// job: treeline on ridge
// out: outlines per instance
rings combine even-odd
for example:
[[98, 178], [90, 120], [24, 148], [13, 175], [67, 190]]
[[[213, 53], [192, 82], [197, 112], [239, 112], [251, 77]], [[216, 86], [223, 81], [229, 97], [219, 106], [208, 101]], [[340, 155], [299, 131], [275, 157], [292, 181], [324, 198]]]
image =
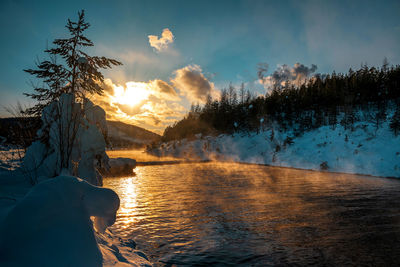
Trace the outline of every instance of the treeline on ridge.
[[[353, 123], [360, 119], [357, 115], [357, 110], [367, 110], [369, 114], [369, 119], [378, 128], [383, 121], [390, 120], [390, 126], [396, 135], [400, 132], [400, 66], [390, 66], [384, 64], [381, 68], [369, 67], [365, 65], [355, 72], [351, 68], [346, 75], [333, 73], [324, 77], [318, 76], [313, 77], [299, 87], [287, 82], [282, 85], [275, 85], [271, 92], [264, 95], [255, 97], [242, 85], [238, 92], [232, 85], [222, 91], [219, 99], [213, 99], [208, 95], [207, 102], [202, 106], [198, 105], [192, 105], [191, 111], [181, 120], [166, 128], [162, 138], [162, 142], [186, 138], [192, 138], [197, 134], [209, 135], [230, 134], [237, 132], [257, 132], [270, 126], [275, 123], [284, 130], [292, 128], [297, 136], [309, 129], [310, 130], [325, 125], [330, 125], [334, 126], [340, 123], [346, 127], [352, 127]], [[388, 117], [388, 108], [395, 108], [393, 116]]]

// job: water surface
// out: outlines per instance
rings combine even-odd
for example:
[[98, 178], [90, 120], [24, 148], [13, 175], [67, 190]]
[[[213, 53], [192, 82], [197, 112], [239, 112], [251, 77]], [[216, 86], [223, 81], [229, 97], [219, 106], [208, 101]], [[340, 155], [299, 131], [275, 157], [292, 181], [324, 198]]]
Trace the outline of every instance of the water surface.
[[162, 161], [166, 161], [183, 160], [178, 158], [172, 157], [159, 157], [149, 154], [148, 154], [141, 150], [137, 150], [125, 149], [127, 150], [121, 149], [118, 149], [114, 150], [107, 150], [107, 155], [111, 158], [123, 157], [135, 159], [138, 162], [151, 162]]
[[136, 167], [134, 177], [106, 178], [103, 185], [116, 190], [122, 200], [116, 224], [111, 228], [114, 232], [137, 241], [139, 248], [148, 254], [152, 261], [161, 266], [190, 266], [194, 265], [225, 266], [286, 266], [290, 265], [359, 266], [385, 266], [398, 265], [400, 261], [400, 181], [393, 179], [377, 178], [362, 176], [323, 173], [271, 167], [230, 163], [204, 163], [200, 164], [188, 164]]

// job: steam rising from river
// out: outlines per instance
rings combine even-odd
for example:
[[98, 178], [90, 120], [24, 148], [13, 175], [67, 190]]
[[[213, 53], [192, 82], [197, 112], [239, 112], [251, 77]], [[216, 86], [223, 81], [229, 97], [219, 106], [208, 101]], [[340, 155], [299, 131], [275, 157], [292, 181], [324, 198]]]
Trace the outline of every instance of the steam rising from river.
[[[390, 210], [387, 200], [381, 201], [381, 193], [399, 195], [395, 180], [371, 178], [359, 176], [316, 172], [244, 164], [213, 162], [211, 163], [136, 167], [136, 177], [109, 178], [105, 180], [104, 185], [117, 191], [121, 199], [121, 208], [113, 231], [127, 237], [134, 237], [155, 262], [182, 264], [190, 265], [195, 263], [211, 261], [237, 263], [245, 259], [249, 261], [249, 265], [266, 260], [281, 262], [288, 257], [301, 265], [308, 265], [315, 261], [328, 259], [338, 265], [346, 265], [348, 256], [358, 253], [365, 255], [365, 251], [380, 253], [365, 247], [371, 245], [354, 236], [372, 234], [375, 224], [364, 223], [371, 221], [369, 216], [381, 216]], [[355, 203], [360, 203], [362, 209], [356, 212], [363, 214], [363, 210], [368, 209], [367, 216], [354, 217]], [[385, 216], [385, 227], [396, 227], [395, 219]], [[373, 209], [363, 204], [371, 204], [371, 199], [375, 199]], [[363, 224], [367, 231], [360, 232], [359, 224]], [[387, 247], [396, 251], [396, 245]], [[323, 255], [316, 253], [315, 247]], [[338, 242], [342, 246], [334, 246]]]

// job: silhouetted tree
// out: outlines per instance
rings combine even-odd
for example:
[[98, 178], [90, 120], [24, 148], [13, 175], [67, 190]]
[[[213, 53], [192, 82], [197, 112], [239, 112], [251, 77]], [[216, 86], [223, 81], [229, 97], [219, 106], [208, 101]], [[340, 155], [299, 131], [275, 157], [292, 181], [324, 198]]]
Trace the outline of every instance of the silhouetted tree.
[[[67, 38], [57, 39], [53, 40], [54, 48], [47, 49], [43, 52], [48, 53], [49, 59], [36, 63], [36, 69], [25, 69], [24, 71], [43, 81], [39, 86], [32, 83], [35, 93], [25, 93], [25, 95], [39, 101], [34, 107], [26, 109], [25, 113], [29, 115], [39, 115], [45, 106], [54, 100], [59, 98], [62, 93], [71, 93], [75, 96], [84, 98], [86, 94], [102, 94], [103, 90], [101, 85], [104, 79], [102, 73], [98, 70], [110, 68], [114, 65], [122, 65], [122, 63], [114, 59], [110, 59], [105, 57], [91, 56], [81, 49], [93, 46], [93, 42], [83, 35], [85, 30], [89, 28], [90, 24], [85, 22], [84, 9], [78, 15], [78, 21], [74, 22], [69, 19], [66, 26], [71, 36]], [[62, 62], [57, 61], [61, 58]]]
[[400, 108], [398, 105], [397, 108], [391, 119], [390, 123], [390, 127], [396, 136], [397, 136], [400, 131]]
[[240, 104], [243, 104], [245, 100], [245, 95], [246, 93], [244, 87], [244, 82], [243, 84], [242, 82], [239, 90]]

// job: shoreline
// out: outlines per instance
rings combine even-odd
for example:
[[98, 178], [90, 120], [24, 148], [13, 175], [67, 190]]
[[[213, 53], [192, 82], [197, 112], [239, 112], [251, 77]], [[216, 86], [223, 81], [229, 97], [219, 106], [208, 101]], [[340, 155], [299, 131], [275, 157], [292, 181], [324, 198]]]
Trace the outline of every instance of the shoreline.
[[167, 165], [188, 164], [211, 163], [232, 163], [248, 165], [264, 166], [274, 168], [291, 169], [304, 171], [308, 171], [326, 173], [338, 174], [349, 175], [366, 176], [374, 178], [400, 179], [400, 177], [390, 176], [381, 176], [369, 174], [357, 173], [346, 172], [334, 171], [320, 170], [304, 168], [285, 166], [274, 165], [265, 163], [257, 163], [241, 161], [222, 161], [206, 159], [207, 160], [187, 160], [165, 161], [161, 161], [141, 162], [137, 162], [136, 166], [148, 166]]
[[359, 122], [354, 125], [354, 129], [347, 129], [339, 124], [334, 128], [325, 126], [305, 132], [297, 137], [292, 130], [270, 129], [260, 132], [253, 132], [249, 133], [239, 132], [231, 135], [223, 134], [216, 136], [196, 136], [196, 139], [187, 139], [175, 140], [163, 143], [147, 151], [151, 155], [202, 160], [210, 160], [234, 162], [249, 164], [258, 164], [277, 167], [287, 167], [296, 169], [326, 172], [364, 175], [391, 178], [400, 178], [400, 135], [393, 135], [387, 122], [378, 129], [368, 122]]

